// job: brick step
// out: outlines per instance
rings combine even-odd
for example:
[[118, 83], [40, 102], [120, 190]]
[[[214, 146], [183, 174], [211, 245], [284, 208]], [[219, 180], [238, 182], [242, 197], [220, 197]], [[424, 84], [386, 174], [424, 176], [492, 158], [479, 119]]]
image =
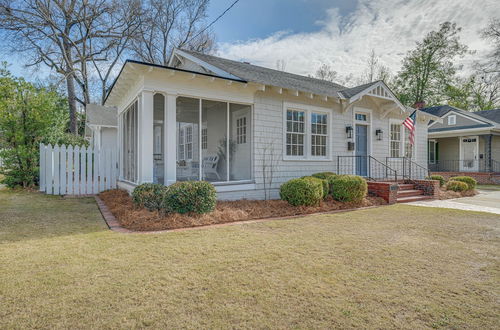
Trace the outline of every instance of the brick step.
[[418, 201], [433, 199], [431, 196], [421, 195], [420, 196], [416, 196], [400, 197], [397, 198], [397, 203], [404, 203]]
[[421, 190], [411, 189], [413, 190], [400, 190], [397, 192], [397, 196], [398, 198], [400, 197], [417, 196], [422, 195], [425, 193]]
[[413, 184], [400, 184], [398, 185], [399, 187], [400, 192], [402, 190], [413, 190], [415, 189], [415, 185]]

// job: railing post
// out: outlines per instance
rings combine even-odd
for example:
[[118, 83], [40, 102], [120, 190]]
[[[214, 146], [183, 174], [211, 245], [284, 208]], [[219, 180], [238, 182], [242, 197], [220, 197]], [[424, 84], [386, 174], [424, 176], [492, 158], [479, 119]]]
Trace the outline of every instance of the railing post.
[[340, 174], [340, 156], [337, 156], [337, 174]]

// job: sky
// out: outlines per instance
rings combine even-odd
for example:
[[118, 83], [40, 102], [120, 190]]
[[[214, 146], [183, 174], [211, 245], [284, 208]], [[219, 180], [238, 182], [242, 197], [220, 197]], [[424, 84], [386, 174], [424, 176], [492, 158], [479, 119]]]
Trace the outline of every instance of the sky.
[[[328, 64], [342, 76], [352, 75], [359, 76], [365, 69], [367, 60], [372, 48], [379, 57], [379, 62], [394, 72], [398, 72], [403, 56], [430, 31], [438, 29], [440, 23], [448, 20], [456, 23], [463, 29], [460, 35], [463, 42], [477, 52], [459, 61], [467, 69], [475, 58], [483, 55], [490, 49], [487, 41], [479, 38], [479, 30], [485, 27], [490, 19], [495, 16], [500, 17], [500, 1], [491, 0], [294, 0], [241, 0], [213, 26], [218, 45], [217, 55], [258, 65], [275, 68], [278, 60], [285, 62], [285, 70], [291, 72], [304, 75], [313, 74], [322, 63]], [[13, 73], [33, 79], [47, 74], [46, 70], [36, 71], [22, 69], [22, 59], [14, 57], [0, 59], [7, 60], [12, 64], [10, 68]], [[212, 21], [232, 4], [234, 0], [211, 0], [207, 21]]]
[[[500, 1], [488, 0], [363, 0], [356, 1], [322, 0], [241, 0], [213, 27], [218, 41], [218, 55], [236, 60], [247, 61], [253, 64], [274, 68], [278, 60], [285, 61], [286, 71], [304, 75], [313, 74], [322, 63], [327, 63], [342, 76], [353, 74], [359, 76], [365, 70], [368, 57], [372, 48], [379, 57], [379, 62], [389, 67], [391, 71], [396, 72], [400, 69], [401, 61], [405, 54], [430, 31], [438, 29], [441, 22], [452, 21], [462, 28], [460, 39], [476, 52], [459, 61], [467, 71], [474, 59], [487, 53], [490, 48], [487, 41], [479, 38], [479, 31], [485, 27], [491, 18], [500, 16]], [[214, 18], [231, 4], [234, 0], [213, 0], [210, 9], [210, 15]]]

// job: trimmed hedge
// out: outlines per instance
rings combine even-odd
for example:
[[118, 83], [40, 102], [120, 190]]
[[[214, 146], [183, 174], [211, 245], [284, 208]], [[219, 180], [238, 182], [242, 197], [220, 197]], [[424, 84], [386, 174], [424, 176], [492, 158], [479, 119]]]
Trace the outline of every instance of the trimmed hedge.
[[469, 185], [468, 187], [467, 183], [460, 181], [449, 181], [446, 186], [448, 190], [451, 190], [456, 192], [460, 192], [469, 190]]
[[338, 175], [332, 172], [318, 172], [320, 173], [315, 173], [311, 175], [313, 177], [325, 180], [327, 180], [331, 177], [337, 176]]
[[214, 210], [216, 205], [216, 191], [214, 186], [208, 182], [204, 181], [187, 181], [183, 182], [178, 182], [170, 185], [164, 195], [162, 202], [162, 209], [167, 213], [180, 213], [180, 214], [192, 212], [200, 214], [210, 212]]
[[359, 176], [351, 175], [341, 175], [337, 176], [331, 180], [331, 189], [332, 197], [336, 200], [343, 202], [358, 202], [362, 201], [367, 194], [368, 189], [367, 184], [365, 179]]
[[313, 180], [310, 178], [299, 178], [295, 179], [291, 179], [280, 186], [280, 198], [286, 201], [294, 206], [302, 206], [300, 205], [309, 206], [318, 205], [322, 199], [323, 195], [323, 184], [319, 179]]
[[144, 207], [151, 211], [155, 210], [159, 210], [161, 208], [163, 196], [167, 189], [167, 187], [163, 185], [150, 183], [145, 183], [138, 186], [133, 190], [132, 195], [133, 203], [138, 207]]
[[329, 194], [330, 189], [329, 188], [329, 184], [327, 180], [316, 177], [310, 176], [306, 176], [302, 178], [305, 179], [316, 180], [320, 180], [318, 181], [321, 182], [323, 190], [323, 199], [325, 199]]
[[428, 177], [427, 178], [427, 179], [432, 180], [436, 180], [440, 182], [440, 185], [441, 187], [445, 185], [446, 181], [443, 176], [439, 175], [432, 175]]
[[450, 178], [450, 181], [458, 181], [463, 182], [467, 184], [468, 188], [467, 190], [472, 190], [476, 188], [477, 182], [474, 178], [467, 176], [456, 176], [458, 177], [454, 177]]

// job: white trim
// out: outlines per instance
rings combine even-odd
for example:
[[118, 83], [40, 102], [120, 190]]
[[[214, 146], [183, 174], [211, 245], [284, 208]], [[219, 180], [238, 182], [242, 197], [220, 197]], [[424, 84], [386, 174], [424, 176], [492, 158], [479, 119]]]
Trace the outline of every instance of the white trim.
[[[453, 110], [451, 110], [441, 117], [443, 120], [442, 124], [444, 124], [444, 119], [450, 116], [451, 115], [459, 116], [478, 123], [483, 124], [493, 124], [489, 121], [483, 120], [475, 118], [466, 114], [463, 114]], [[439, 122], [435, 121], [429, 125], [428, 126], [429, 129], [437, 123]], [[454, 126], [457, 124], [453, 125], [449, 125], [447, 121], [447, 126]]]
[[181, 50], [176, 48], [177, 49], [174, 49], [173, 55], [181, 56], [201, 66], [219, 76], [232, 79], [243, 80], [245, 80], [232, 74], [206, 62]]
[[447, 117], [447, 125], [450, 126], [455, 126], [457, 121], [456, 122], [457, 115], [453, 114], [451, 114], [445, 117]]
[[[374, 97], [390, 100], [391, 100], [396, 103], [396, 104], [400, 109], [402, 114], [408, 112], [406, 107], [401, 104], [401, 103], [394, 94], [389, 88], [383, 81], [380, 81], [375, 84], [369, 86], [363, 90], [351, 97], [349, 99], [348, 103], [351, 103], [360, 99], [362, 96], [367, 95]], [[376, 95], [370, 94], [368, 93], [375, 89], [379, 88], [380, 86], [384, 91], [390, 95], [390, 97], [384, 97]]]
[[474, 134], [479, 135], [483, 134], [487, 134], [500, 135], [500, 131], [495, 132], [493, 127], [483, 127], [479, 128], [461, 129], [443, 131], [437, 132], [429, 132], [428, 135], [429, 138], [436, 138], [455, 137], [458, 135], [463, 134], [467, 135]]
[[221, 192], [241, 191], [246, 190], [255, 190], [256, 188], [256, 184], [254, 183], [241, 183], [237, 184], [233, 183], [225, 184], [218, 185], [217, 183], [212, 183], [218, 193]]
[[[290, 102], [283, 102], [282, 117], [282, 149], [283, 147], [282, 158], [283, 161], [332, 161], [332, 136], [333, 110], [328, 108], [312, 105]], [[304, 156], [288, 156], [286, 148], [287, 120], [287, 111], [289, 110], [301, 111], [305, 113], [304, 128]], [[313, 113], [327, 114], [327, 146], [326, 148], [327, 156], [311, 156], [311, 114]]]

